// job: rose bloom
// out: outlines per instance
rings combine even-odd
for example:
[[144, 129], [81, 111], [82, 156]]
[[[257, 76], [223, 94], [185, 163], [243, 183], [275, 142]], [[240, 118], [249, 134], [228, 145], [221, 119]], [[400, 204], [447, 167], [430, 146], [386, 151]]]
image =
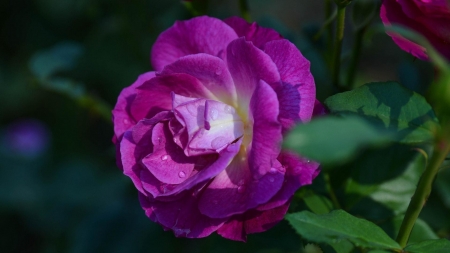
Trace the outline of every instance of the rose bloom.
[[[380, 16], [385, 26], [390, 26], [391, 24], [404, 26], [421, 34], [431, 43], [436, 50], [450, 61], [450, 4], [448, 0], [384, 0], [381, 7]], [[422, 60], [428, 60], [428, 56], [424, 47], [397, 34], [392, 33], [391, 36], [396, 44], [403, 50]]]
[[[156, 72], [143, 73], [133, 84], [122, 91], [113, 112], [114, 132], [113, 140], [117, 147], [117, 160], [125, 175], [130, 177], [138, 191], [141, 204], [148, 217], [179, 237], [198, 238], [208, 236], [214, 231], [226, 238], [245, 241], [247, 234], [265, 231], [281, 220], [287, 211], [292, 196], [299, 187], [310, 184], [319, 171], [318, 164], [281, 150], [283, 135], [296, 123], [310, 121], [315, 105], [315, 84], [309, 69], [310, 64], [292, 43], [284, 39], [275, 30], [259, 27], [256, 23], [250, 24], [237, 16], [224, 21], [204, 16], [185, 21], [180, 21], [159, 35], [151, 51], [151, 62]], [[321, 111], [319, 103], [315, 111]]]

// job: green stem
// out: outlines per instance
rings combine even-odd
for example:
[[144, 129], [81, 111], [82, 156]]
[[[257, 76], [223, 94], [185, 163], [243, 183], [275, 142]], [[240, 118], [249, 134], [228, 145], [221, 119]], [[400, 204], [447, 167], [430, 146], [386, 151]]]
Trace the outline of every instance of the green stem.
[[[326, 0], [325, 5], [325, 14], [326, 20], [330, 20], [328, 19], [332, 18], [333, 12], [333, 4], [332, 0]], [[333, 29], [332, 25], [328, 24], [326, 28], [327, 30], [327, 48], [330, 49], [332, 48], [333, 40]]]
[[251, 22], [251, 18], [248, 4], [246, 0], [239, 0], [239, 6], [241, 13], [241, 15], [246, 21]]
[[341, 60], [341, 55], [342, 43], [344, 35], [345, 21], [345, 11], [346, 7], [344, 7], [338, 6], [336, 31], [334, 43], [333, 62], [332, 75], [332, 79], [333, 85], [338, 88], [343, 89], [342, 88], [339, 83], [340, 68]]
[[332, 202], [336, 209], [341, 209], [341, 205], [340, 205], [338, 200], [332, 188], [330, 178], [329, 173], [323, 173], [326, 186], [327, 191], [328, 191]]
[[431, 192], [432, 186], [434, 179], [440, 168], [440, 166], [445, 159], [450, 150], [450, 144], [447, 140], [443, 139], [438, 139], [436, 146], [424, 172], [421, 177], [415, 192], [407, 209], [405, 216], [403, 220], [396, 240], [403, 249], [407, 244], [410, 234], [417, 219]]
[[354, 44], [351, 59], [349, 64], [349, 68], [347, 74], [347, 83], [346, 81], [347, 88], [352, 89], [354, 86], [354, 82], [356, 70], [358, 65], [361, 51], [363, 38], [366, 30], [366, 27], [363, 28], [356, 31]]

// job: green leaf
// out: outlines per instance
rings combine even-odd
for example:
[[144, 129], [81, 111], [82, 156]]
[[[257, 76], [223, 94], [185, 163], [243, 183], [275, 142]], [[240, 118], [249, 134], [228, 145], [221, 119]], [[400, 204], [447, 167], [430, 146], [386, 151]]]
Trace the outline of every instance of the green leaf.
[[386, 131], [379, 130], [373, 127], [365, 121], [357, 117], [348, 117], [344, 118], [334, 117], [322, 117], [314, 120], [307, 124], [302, 124], [295, 127], [288, 135], [284, 143], [285, 147], [296, 151], [302, 155], [323, 164], [342, 163], [352, 158], [358, 150], [365, 147], [382, 145], [392, 140], [392, 135]]
[[406, 88], [395, 82], [386, 82], [382, 83], [370, 83], [362, 86], [354, 90], [337, 94], [328, 98], [325, 102], [331, 113], [341, 115], [352, 115], [356, 114], [361, 116], [368, 120], [371, 124], [379, 129], [388, 129], [396, 133], [398, 141], [409, 144], [414, 143], [421, 143], [431, 141], [438, 126], [438, 121], [431, 107], [422, 96]]
[[313, 212], [317, 214], [324, 214], [328, 213], [333, 209], [333, 205], [331, 201], [327, 198], [324, 196], [315, 194], [314, 192], [310, 191], [308, 192], [307, 192], [303, 198], [304, 201], [308, 208]]
[[431, 240], [423, 241], [419, 243], [409, 245], [405, 248], [405, 252], [410, 253], [448, 253], [450, 249], [450, 241], [446, 239], [441, 239], [437, 240]]
[[400, 249], [399, 244], [385, 234], [383, 230], [374, 224], [366, 220], [354, 217], [342, 210], [338, 210], [322, 215], [317, 215], [307, 211], [286, 215], [286, 218], [298, 233], [304, 238], [313, 242], [326, 243], [330, 244], [335, 243], [341, 240], [347, 240], [358, 246], [365, 248], [382, 249]]
[[[426, 159], [418, 150], [405, 145], [397, 144], [383, 150], [371, 150], [365, 153], [353, 162], [351, 166], [352, 173], [351, 177], [346, 186], [346, 194], [358, 196], [361, 198], [366, 196], [392, 210], [395, 214], [399, 214], [405, 211], [416, 188], [418, 180], [426, 165]], [[347, 201], [351, 205], [358, 200]]]
[[48, 78], [53, 75], [57, 72], [62, 71], [66, 71], [72, 69], [83, 52], [83, 48], [80, 44], [73, 42], [62, 42], [49, 49], [41, 51], [35, 54], [31, 59], [29, 63], [29, 66], [33, 74], [42, 79]]

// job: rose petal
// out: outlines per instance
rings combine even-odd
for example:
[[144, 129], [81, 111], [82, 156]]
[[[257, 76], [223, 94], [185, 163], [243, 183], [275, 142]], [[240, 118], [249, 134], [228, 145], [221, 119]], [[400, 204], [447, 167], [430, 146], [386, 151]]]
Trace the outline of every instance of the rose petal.
[[247, 234], [262, 232], [266, 231], [274, 226], [282, 220], [287, 211], [289, 207], [289, 201], [283, 205], [276, 208], [264, 211], [259, 211], [253, 210], [237, 216], [233, 217], [228, 221], [221, 226], [217, 231], [218, 234], [225, 238], [233, 240], [242, 241], [246, 242]]
[[314, 79], [310, 71], [310, 63], [300, 52], [295, 45], [285, 39], [268, 42], [264, 47], [264, 52], [271, 57], [278, 69], [282, 81], [279, 85], [274, 87], [280, 102], [280, 120], [283, 124], [284, 129], [289, 129], [297, 122], [306, 122], [311, 119], [316, 93]]
[[224, 20], [224, 22], [234, 29], [239, 37], [245, 36], [246, 41], [251, 41], [257, 48], [262, 48], [265, 43], [274, 40], [282, 39], [282, 37], [279, 33], [272, 29], [259, 26], [256, 22], [250, 24], [245, 20], [239, 17], [231, 17]]
[[167, 123], [159, 123], [154, 126], [152, 136], [161, 136], [161, 141], [165, 144], [156, 146], [153, 152], [142, 159], [142, 162], [145, 166], [157, 179], [163, 183], [172, 184], [178, 184], [184, 181], [189, 177], [193, 170], [196, 162], [199, 159], [195, 157], [186, 157], [182, 149], [174, 143]]
[[212, 180], [212, 181], [204, 190], [199, 202], [199, 208], [202, 213], [212, 218], [220, 218], [229, 217], [236, 214], [240, 214], [246, 211], [254, 208], [266, 202], [272, 198], [281, 187], [284, 179], [284, 174], [278, 170], [273, 173], [269, 173], [257, 180], [254, 179], [245, 159], [245, 153], [241, 152], [238, 156], [236, 156], [229, 166]]
[[277, 68], [269, 56], [249, 42], [245, 41], [243, 37], [230, 43], [227, 49], [227, 64], [234, 81], [237, 93], [239, 106], [238, 107], [242, 112], [247, 112], [250, 99], [254, 91], [260, 80], [263, 80], [268, 83], [278, 82], [281, 79]]
[[192, 191], [192, 195], [188, 197], [182, 198], [176, 201], [165, 202], [159, 201], [153, 201], [140, 194], [140, 202], [150, 219], [159, 223], [165, 227], [173, 231], [176, 237], [199, 238], [206, 237], [215, 231], [224, 223], [225, 219], [212, 219], [200, 213], [197, 207], [198, 203], [198, 198], [194, 195], [196, 191]]
[[123, 89], [119, 95], [117, 102], [112, 112], [112, 116], [114, 125], [115, 141], [112, 141], [116, 144], [122, 137], [123, 133], [135, 125], [136, 121], [130, 114], [130, 104], [134, 99], [136, 95], [135, 88], [154, 77], [155, 77], [155, 72], [148, 72], [139, 76], [137, 80], [131, 85]]
[[278, 156], [280, 152], [282, 139], [281, 125], [278, 121], [279, 110], [278, 99], [274, 90], [265, 82], [261, 80], [259, 86], [257, 86], [250, 103], [250, 108], [253, 120], [253, 135], [251, 145], [251, 149], [249, 153], [249, 161], [250, 169], [254, 178], [259, 178], [269, 172], [273, 166], [273, 162]]
[[157, 113], [163, 110], [172, 110], [172, 92], [186, 97], [209, 98], [215, 98], [203, 85], [202, 83], [192, 76], [185, 74], [171, 74], [173, 75], [157, 76], [146, 82], [136, 89], [136, 97], [131, 104], [131, 113], [135, 119], [150, 118]]
[[212, 55], [217, 56], [222, 49], [223, 51], [231, 41], [238, 38], [233, 29], [220, 20], [212, 17], [203, 16], [184, 21], [176, 21], [174, 25], [159, 35], [151, 50], [151, 62], [156, 71], [160, 71], [167, 65], [186, 55], [201, 53], [206, 53]]
[[236, 104], [236, 92], [231, 75], [228, 70], [224, 61], [217, 57], [201, 53], [203, 54], [190, 55], [182, 57], [173, 63], [165, 67], [161, 74], [162, 75], [177, 73], [184, 73], [195, 77], [213, 94], [221, 101], [230, 104]]
[[286, 171], [285, 174], [285, 179], [282, 187], [272, 199], [266, 203], [258, 207], [258, 210], [267, 210], [283, 205], [288, 202], [293, 195], [300, 187], [311, 184], [313, 179], [316, 177], [319, 171], [319, 164], [315, 162], [302, 158], [294, 154], [286, 152], [282, 152], [277, 160], [283, 165], [282, 169]]

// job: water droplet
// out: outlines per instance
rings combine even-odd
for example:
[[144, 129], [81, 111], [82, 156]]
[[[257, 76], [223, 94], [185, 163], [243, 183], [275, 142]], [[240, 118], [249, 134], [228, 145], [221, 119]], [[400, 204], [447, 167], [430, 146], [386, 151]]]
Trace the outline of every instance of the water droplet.
[[213, 200], [212, 203], [216, 205], [218, 204], [218, 201], [217, 200]]
[[230, 114], [235, 112], [234, 108], [232, 106], [226, 105], [225, 105], [223, 110], [227, 113], [231, 113]]
[[277, 169], [272, 167], [269, 172], [272, 174], [275, 174], [277, 171]]
[[307, 163], [310, 163], [311, 161], [312, 160], [307, 160]]
[[242, 178], [238, 183], [239, 187], [240, 186], [244, 184], [244, 180]]
[[168, 160], [169, 156], [167, 155], [163, 155], [162, 157], [161, 155], [161, 160], [164, 161]]
[[223, 147], [227, 144], [227, 139], [223, 137], [218, 137], [214, 139], [211, 143], [211, 147], [214, 149], [219, 149]]
[[174, 136], [173, 141], [176, 143], [178, 143], [178, 139], [175, 137]]
[[273, 183], [275, 180], [273, 177], [269, 177], [268, 181], [269, 179], [269, 182]]
[[162, 143], [162, 138], [160, 137], [157, 138], [157, 143], [160, 144]]
[[286, 167], [285, 166], [281, 166], [279, 169], [280, 172], [285, 172], [286, 171]]
[[178, 174], [178, 175], [180, 178], [184, 178], [186, 175], [186, 173], [182, 171], [181, 170]]
[[246, 189], [244, 185], [242, 185], [237, 188], [238, 193], [242, 193], [245, 192], [245, 188]]
[[125, 124], [129, 124], [130, 123], [128, 119], [124, 119], [123, 122]]
[[222, 69], [220, 68], [218, 68], [215, 72], [216, 75], [218, 75], [222, 74]]
[[212, 120], [216, 120], [218, 116], [218, 112], [217, 109], [213, 108], [210, 110], [210, 115]]
[[230, 152], [234, 152], [238, 151], [239, 147], [237, 144], [233, 143], [234, 144], [230, 144], [227, 148], [227, 151]]
[[191, 115], [192, 116], [197, 117], [197, 107], [192, 103], [191, 103], [187, 105], [187, 110]]

